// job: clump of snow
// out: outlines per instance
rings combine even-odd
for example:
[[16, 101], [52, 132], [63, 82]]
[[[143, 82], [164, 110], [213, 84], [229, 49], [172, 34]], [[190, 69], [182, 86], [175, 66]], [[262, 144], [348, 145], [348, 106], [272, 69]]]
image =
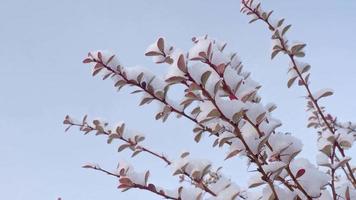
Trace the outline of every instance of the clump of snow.
[[306, 159], [302, 158], [298, 158], [293, 160], [290, 164], [290, 168], [295, 177], [299, 170], [304, 169], [305, 173], [299, 177], [297, 177], [297, 178], [299, 182], [306, 191], [311, 197], [318, 197], [321, 193], [321, 192], [328, 183], [330, 180], [330, 176], [325, 173], [320, 171]]

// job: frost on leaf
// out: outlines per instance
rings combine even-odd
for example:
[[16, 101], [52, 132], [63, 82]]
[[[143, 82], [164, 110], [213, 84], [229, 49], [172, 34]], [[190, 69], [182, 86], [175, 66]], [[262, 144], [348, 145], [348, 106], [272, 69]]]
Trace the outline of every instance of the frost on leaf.
[[330, 96], [333, 94], [333, 90], [331, 89], [323, 89], [321, 90], [320, 90], [314, 93], [313, 96], [315, 100], [318, 100], [325, 97]]

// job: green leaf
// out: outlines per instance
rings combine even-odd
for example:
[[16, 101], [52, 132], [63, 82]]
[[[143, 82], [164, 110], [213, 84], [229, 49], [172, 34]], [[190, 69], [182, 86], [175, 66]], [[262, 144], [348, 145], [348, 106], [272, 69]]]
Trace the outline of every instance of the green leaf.
[[288, 25], [284, 27], [282, 31], [282, 37], [291, 27], [291, 25]]
[[289, 89], [293, 84], [297, 78], [297, 76], [292, 78], [291, 77], [288, 81], [287, 86]]
[[211, 71], [207, 71], [203, 73], [201, 77], [201, 83], [204, 87], [206, 83], [212, 72]]
[[218, 109], [214, 109], [212, 110], [211, 110], [207, 116], [208, 118], [211, 117], [215, 117], [213, 118], [217, 117], [220, 117], [221, 115]]

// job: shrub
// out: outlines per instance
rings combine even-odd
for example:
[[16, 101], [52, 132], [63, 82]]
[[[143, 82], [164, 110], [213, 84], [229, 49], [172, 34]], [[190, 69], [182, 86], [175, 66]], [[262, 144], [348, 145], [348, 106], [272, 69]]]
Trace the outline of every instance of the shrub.
[[[119, 179], [119, 188], [124, 191], [135, 188], [152, 192], [164, 198], [180, 200], [201, 199], [221, 200], [236, 199], [356, 199], [356, 189], [355, 168], [350, 163], [351, 158], [346, 155], [346, 150], [350, 149], [356, 137], [356, 124], [339, 122], [336, 117], [328, 113], [324, 106], [320, 105], [320, 100], [333, 94], [332, 89], [323, 89], [313, 93], [310, 87], [310, 64], [300, 61], [305, 55], [306, 43], [290, 43], [286, 37], [291, 25], [287, 24], [284, 19], [272, 20], [272, 11], [268, 12], [262, 10], [260, 4], [251, 0], [241, 0], [241, 12], [252, 18], [250, 22], [263, 21], [271, 32], [273, 43], [271, 59], [280, 54], [286, 55], [290, 61], [288, 71], [289, 79], [287, 84], [288, 88], [296, 85], [304, 88], [306, 92], [307, 110], [309, 114], [308, 127], [316, 129], [318, 136], [318, 143], [317, 167], [306, 159], [298, 156], [302, 149], [302, 142], [291, 134], [279, 132], [277, 128], [281, 126], [281, 121], [273, 117], [272, 112], [277, 107], [273, 104], [263, 104], [258, 92], [260, 85], [252, 79], [250, 73], [244, 70], [243, 64], [236, 53], [229, 53], [224, 50], [227, 44], [206, 36], [192, 38], [193, 46], [187, 53], [172, 46], [162, 37], [148, 47], [145, 55], [153, 58], [154, 63], [168, 65], [169, 70], [165, 77], [156, 76], [144, 68], [123, 67], [115, 55], [106, 51], [98, 51], [90, 52], [83, 62], [93, 65], [93, 76], [101, 74], [104, 79], [111, 78], [118, 90], [126, 86], [132, 86], [137, 89], [132, 93], [142, 93], [141, 106], [153, 102], [160, 106], [160, 110], [155, 116], [156, 120], [166, 121], [171, 114], [184, 118], [195, 124], [194, 139], [198, 143], [204, 133], [215, 138], [214, 147], [227, 149], [226, 160], [239, 156], [247, 158], [252, 169], [247, 188], [241, 187], [222, 173], [220, 169], [213, 166], [212, 162], [206, 160], [193, 158], [186, 152], [182, 153], [177, 160], [171, 160], [162, 154], [146, 147], [142, 143], [145, 137], [127, 128], [123, 122], [113, 127], [106, 122], [96, 119], [89, 121], [86, 115], [80, 122], [66, 115], [64, 122], [69, 127], [79, 127], [84, 134], [94, 132], [98, 135], [106, 135], [108, 144], [117, 139], [122, 142], [119, 151], [126, 150], [132, 151], [132, 157], [142, 153], [149, 154], [171, 167], [174, 175], [179, 176], [181, 181], [188, 180], [190, 184], [181, 184], [176, 189], [168, 190], [149, 181], [150, 171], [138, 172], [131, 165], [121, 162], [115, 172], [108, 171], [95, 164], [89, 164], [82, 166], [102, 172]], [[183, 99], [173, 99], [167, 92], [176, 86], [184, 87]]]

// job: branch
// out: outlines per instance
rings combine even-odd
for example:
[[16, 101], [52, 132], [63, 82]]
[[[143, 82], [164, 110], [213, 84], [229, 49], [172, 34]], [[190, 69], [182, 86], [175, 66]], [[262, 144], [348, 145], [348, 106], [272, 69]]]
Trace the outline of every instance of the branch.
[[[317, 99], [315, 99], [312, 93], [308, 84], [307, 78], [304, 78], [301, 71], [298, 68], [295, 58], [296, 55], [291, 52], [286, 45], [288, 41], [285, 40], [281, 35], [282, 34], [274, 34], [275, 39], [279, 40], [281, 47], [280, 51], [282, 51], [287, 54], [293, 65], [293, 68], [296, 72], [299, 79], [299, 84], [301, 85], [305, 88], [309, 98], [315, 107], [319, 115], [320, 115], [328, 130], [335, 135], [336, 135], [335, 130], [327, 119], [322, 110], [320, 105], [319, 104]], [[242, 0], [242, 3], [247, 10], [248, 8], [248, 12], [252, 13], [257, 17], [256, 19], [263, 21], [268, 26], [269, 30], [273, 32], [277, 31], [277, 28], [272, 25], [272, 24], [269, 20], [269, 15], [267, 16], [262, 16], [260, 12], [256, 8], [252, 8], [252, 1], [250, 0]], [[346, 165], [352, 180], [351, 182], [356, 189], [356, 180], [354, 175], [353, 175], [351, 167], [349, 163], [347, 161]], [[346, 156], [343, 149], [342, 149], [340, 145], [336, 140], [335, 144], [337, 148], [340, 152], [343, 157], [345, 157]], [[288, 30], [287, 28], [282, 35]], [[332, 160], [336, 159], [333, 156]]]
[[[118, 138], [119, 139], [124, 142], [135, 150], [137, 150], [145, 152], [161, 160], [166, 164], [171, 166], [173, 162], [163, 155], [160, 154], [153, 151], [148, 148], [138, 144], [138, 143], [129, 139], [124, 138], [121, 134]], [[110, 131], [103, 130], [103, 129], [91, 126], [86, 122], [86, 116], [85, 119], [81, 124], [77, 123], [75, 123], [67, 116], [64, 122], [70, 127], [72, 126], [79, 127], [81, 131], [88, 133], [92, 131], [97, 131], [104, 135], [109, 136], [111, 135]], [[194, 184], [196, 186], [200, 188], [208, 193], [213, 196], [217, 196], [203, 181], [193, 177], [188, 173], [184, 171], [183, 170], [183, 175], [189, 178]], [[110, 174], [106, 171], [104, 171], [100, 168], [96, 169], [107, 173], [112, 176], [114, 174]]]
[[[148, 191], [152, 193], [156, 194], [166, 199], [178, 200], [182, 200], [181, 199], [179, 196], [178, 198], [170, 196], [164, 193], [165, 192], [158, 191], [152, 187], [149, 186], [154, 184], [143, 185], [135, 183], [132, 183], [128, 186], [131, 188], [135, 188]], [[121, 177], [121, 176], [108, 171], [108, 170], [103, 169], [100, 167], [95, 166], [91, 168], [91, 169], [105, 173], [110, 176], [112, 176], [120, 179]]]

